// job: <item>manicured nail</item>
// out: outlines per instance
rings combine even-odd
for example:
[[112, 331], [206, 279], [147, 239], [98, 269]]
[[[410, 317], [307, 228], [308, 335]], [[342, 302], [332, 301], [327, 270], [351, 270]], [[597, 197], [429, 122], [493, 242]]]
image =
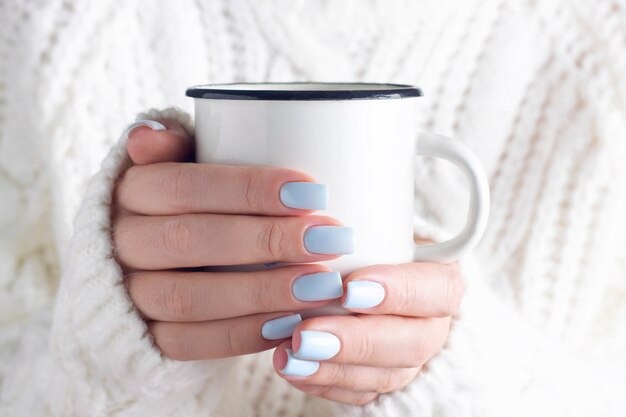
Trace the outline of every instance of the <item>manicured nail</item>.
[[300, 209], [311, 209], [315, 210], [320, 209], [324, 209], [327, 207], [328, 193], [326, 185], [312, 182], [288, 182], [281, 187], [279, 195], [282, 203], [288, 207]]
[[292, 349], [286, 349], [286, 351], [288, 358], [287, 364], [285, 366], [280, 372], [286, 375], [291, 376], [308, 376], [314, 374], [319, 368], [319, 362], [313, 361], [304, 360], [294, 357]]
[[330, 271], [328, 272], [321, 272], [302, 275], [293, 282], [292, 288], [292, 292], [295, 298], [301, 301], [316, 301], [334, 299], [343, 296], [343, 286], [341, 276], [338, 271]]
[[304, 244], [308, 252], [320, 254], [348, 254], [353, 253], [353, 232], [350, 227], [336, 226], [312, 226], [305, 231], [304, 238]]
[[134, 129], [141, 126], [146, 126], [153, 130], [158, 131], [167, 130], [166, 126], [156, 121], [144, 119], [145, 120], [139, 120], [129, 125], [125, 130], [123, 134], [127, 138]]
[[347, 296], [345, 301], [342, 306], [346, 308], [368, 308], [373, 307], [381, 303], [385, 296], [385, 291], [383, 286], [378, 282], [362, 280], [363, 281], [352, 281], [347, 283]]
[[273, 340], [285, 338], [291, 336], [295, 328], [302, 320], [300, 314], [295, 314], [286, 316], [267, 321], [262, 327], [262, 336], [266, 339]]
[[333, 357], [340, 351], [340, 342], [337, 336], [331, 333], [320, 331], [300, 331], [300, 345], [298, 351], [293, 353], [297, 358], [311, 360], [325, 360]]

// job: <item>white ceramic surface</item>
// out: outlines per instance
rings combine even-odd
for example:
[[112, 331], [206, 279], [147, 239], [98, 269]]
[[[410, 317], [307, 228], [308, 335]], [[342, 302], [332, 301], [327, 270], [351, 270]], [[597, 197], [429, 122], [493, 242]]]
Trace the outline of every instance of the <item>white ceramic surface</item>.
[[[486, 229], [489, 206], [489, 189], [485, 174], [476, 156], [459, 141], [431, 134], [418, 133], [416, 119], [419, 97], [317, 100], [268, 100], [229, 98], [225, 99], [195, 98], [197, 161], [231, 164], [258, 164], [291, 168], [307, 172], [329, 188], [328, 208], [317, 213], [335, 217], [354, 230], [354, 253], [324, 263], [345, 276], [357, 268], [380, 263], [398, 263], [419, 260], [449, 262], [459, 259], [477, 244]], [[456, 164], [467, 176], [470, 192], [470, 204], [466, 224], [460, 234], [448, 241], [431, 245], [415, 245], [413, 241], [414, 167], [416, 150], [419, 154], [445, 158]], [[279, 89], [310, 91], [312, 85], [282, 84]], [[249, 90], [277, 89], [276, 85], [253, 84]], [[377, 86], [357, 83], [347, 88], [372, 90]], [[336, 305], [317, 314], [339, 313]], [[239, 84], [228, 88], [247, 89], [246, 84]], [[330, 84], [321, 84], [325, 90], [335, 88]], [[316, 315], [309, 311], [302, 316]]]

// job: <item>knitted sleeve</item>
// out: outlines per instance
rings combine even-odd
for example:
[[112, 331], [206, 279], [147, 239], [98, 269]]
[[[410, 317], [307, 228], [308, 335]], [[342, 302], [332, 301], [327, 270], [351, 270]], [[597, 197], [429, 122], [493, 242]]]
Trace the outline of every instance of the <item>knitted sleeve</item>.
[[[126, 150], [126, 137], [122, 136], [102, 162], [100, 171], [92, 177], [74, 222], [74, 232], [66, 256], [68, 266], [62, 276], [52, 325], [51, 340], [57, 373], [50, 391], [48, 406], [54, 415], [113, 415], [118, 412], [128, 415], [172, 415], [187, 410], [191, 413], [193, 406], [204, 410], [208, 416], [219, 401], [221, 385], [236, 359], [211, 360], [198, 362], [176, 362], [163, 357], [153, 343], [145, 325], [128, 297], [122, 272], [113, 254], [110, 217], [113, 188], [118, 177], [131, 163]], [[159, 111], [152, 110], [138, 118], [174, 118], [190, 131], [190, 116], [173, 109]]]

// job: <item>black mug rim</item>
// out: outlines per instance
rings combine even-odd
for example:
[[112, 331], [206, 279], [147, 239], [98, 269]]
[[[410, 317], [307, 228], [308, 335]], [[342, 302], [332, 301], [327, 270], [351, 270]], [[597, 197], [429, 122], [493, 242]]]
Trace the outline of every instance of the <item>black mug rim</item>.
[[[275, 100], [298, 101], [343, 100], [397, 99], [423, 96], [421, 89], [416, 86], [405, 84], [363, 82], [317, 82], [313, 81], [305, 82], [295, 82], [247, 82], [217, 83], [193, 86], [186, 89], [186, 96], [201, 99], [238, 100]], [[281, 88], [280, 86], [295, 87], [296, 89]], [[297, 89], [298, 86], [306, 86], [306, 89]], [[316, 89], [315, 85], [326, 87]], [[258, 88], [264, 86], [273, 88]], [[335, 87], [333, 90], [328, 87]]]

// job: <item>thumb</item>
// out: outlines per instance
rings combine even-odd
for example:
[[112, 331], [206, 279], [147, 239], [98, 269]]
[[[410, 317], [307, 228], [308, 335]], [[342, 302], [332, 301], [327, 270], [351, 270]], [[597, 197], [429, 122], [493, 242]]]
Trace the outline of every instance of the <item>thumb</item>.
[[157, 121], [149, 120], [140, 120], [130, 125], [125, 132], [128, 136], [127, 149], [130, 157], [135, 164], [141, 165], [162, 162], [184, 162], [193, 160], [193, 140], [178, 122], [170, 119], [161, 119]]

